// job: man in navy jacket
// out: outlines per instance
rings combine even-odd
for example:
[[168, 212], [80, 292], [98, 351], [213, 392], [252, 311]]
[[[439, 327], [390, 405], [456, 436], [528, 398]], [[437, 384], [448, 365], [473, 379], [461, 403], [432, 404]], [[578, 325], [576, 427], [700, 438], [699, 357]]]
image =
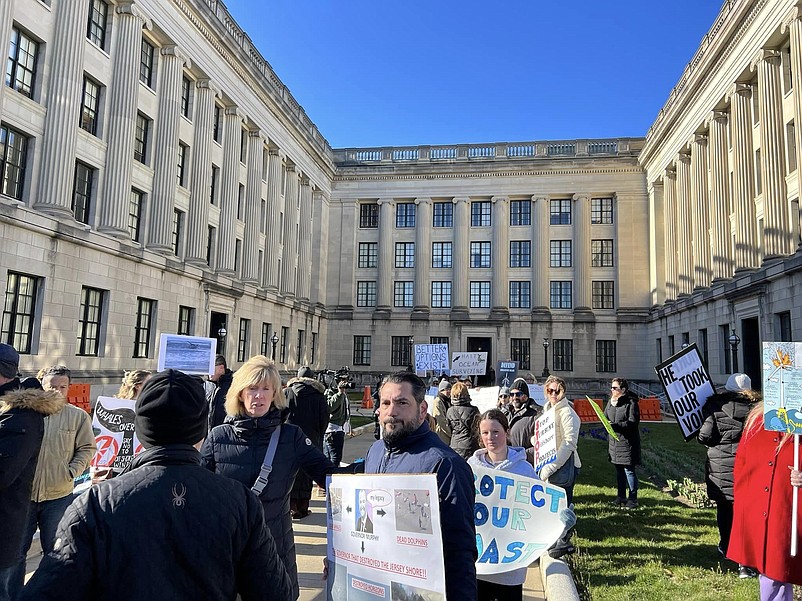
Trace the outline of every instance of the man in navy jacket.
[[372, 445], [366, 456], [365, 473], [435, 473], [437, 478], [444, 557], [446, 598], [464, 601], [477, 601], [477, 589], [475, 565], [477, 557], [474, 518], [474, 501], [475, 491], [472, 471], [467, 463], [430, 430], [426, 420], [427, 404], [424, 398], [426, 386], [414, 373], [398, 372], [385, 377], [380, 390], [379, 420], [384, 437]]

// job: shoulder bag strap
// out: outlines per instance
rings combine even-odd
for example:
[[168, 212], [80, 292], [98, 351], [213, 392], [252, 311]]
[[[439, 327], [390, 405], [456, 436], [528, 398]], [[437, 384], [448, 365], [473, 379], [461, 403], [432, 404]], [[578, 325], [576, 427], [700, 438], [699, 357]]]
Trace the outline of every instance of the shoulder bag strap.
[[261, 467], [259, 475], [251, 489], [258, 497], [262, 493], [268, 482], [269, 476], [272, 470], [272, 465], [275, 455], [280, 433], [281, 427], [279, 424], [272, 433], [268, 448]]

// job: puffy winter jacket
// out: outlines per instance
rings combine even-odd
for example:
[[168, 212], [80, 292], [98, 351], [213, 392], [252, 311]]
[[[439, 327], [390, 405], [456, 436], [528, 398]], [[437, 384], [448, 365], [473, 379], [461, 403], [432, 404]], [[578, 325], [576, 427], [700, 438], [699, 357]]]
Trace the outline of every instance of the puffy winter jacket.
[[430, 430], [428, 423], [424, 421], [420, 427], [392, 447], [388, 447], [383, 439], [375, 442], [368, 451], [365, 463], [365, 473], [435, 473], [437, 478], [443, 546], [447, 598], [462, 601], [477, 601], [475, 563], [477, 556], [474, 519], [474, 502], [475, 492], [472, 472], [467, 463]]
[[509, 432], [510, 446], [516, 447], [520, 447], [525, 449], [530, 462], [533, 462], [534, 456], [534, 452], [532, 440], [535, 430], [535, 422], [542, 413], [542, 409], [532, 399], [527, 399], [526, 404], [516, 411], [512, 403], [509, 404], [509, 423], [510, 427]]
[[[329, 423], [329, 407], [324, 394], [325, 388], [322, 383], [312, 378], [301, 377], [291, 379], [285, 391], [289, 407], [288, 423], [298, 426], [311, 441], [313, 445], [323, 452], [323, 439]], [[307, 500], [311, 499], [312, 475], [302, 469], [297, 475], [291, 491], [291, 499], [296, 500]]]
[[452, 399], [452, 404], [447, 413], [447, 421], [451, 432], [450, 445], [463, 459], [468, 459], [479, 447], [477, 427], [480, 414], [478, 408], [470, 404], [470, 397], [463, 399]]
[[233, 373], [230, 369], [226, 369], [224, 373], [218, 378], [217, 382], [206, 382], [206, 397], [209, 404], [209, 411], [208, 426], [209, 430], [224, 423], [226, 417], [225, 406], [225, 398], [233, 380]]
[[619, 437], [618, 441], [608, 436], [608, 460], [615, 465], [635, 466], [641, 464], [641, 445], [639, 427], [640, 418], [638, 400], [634, 394], [628, 392], [618, 398], [616, 406], [611, 401], [606, 405], [604, 412], [611, 424], [612, 429]]

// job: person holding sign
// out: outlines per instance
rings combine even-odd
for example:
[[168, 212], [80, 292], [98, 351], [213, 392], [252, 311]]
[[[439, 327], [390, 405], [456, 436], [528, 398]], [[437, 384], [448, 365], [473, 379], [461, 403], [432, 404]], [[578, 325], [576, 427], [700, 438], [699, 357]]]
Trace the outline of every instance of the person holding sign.
[[451, 388], [451, 406], [447, 412], [447, 422], [451, 431], [450, 446], [462, 457], [467, 460], [479, 447], [476, 430], [479, 418], [479, 410], [471, 404], [471, 398], [467, 387], [459, 381]]
[[[608, 460], [616, 467], [617, 483], [617, 495], [612, 504], [622, 506], [626, 509], [632, 509], [637, 507], [638, 478], [633, 468], [641, 463], [641, 445], [639, 427], [640, 415], [637, 397], [629, 389], [627, 379], [617, 377], [612, 380], [610, 400], [605, 408], [604, 413], [610, 423], [612, 429], [618, 436], [618, 440], [608, 436]], [[630, 490], [627, 498], [626, 489]]]

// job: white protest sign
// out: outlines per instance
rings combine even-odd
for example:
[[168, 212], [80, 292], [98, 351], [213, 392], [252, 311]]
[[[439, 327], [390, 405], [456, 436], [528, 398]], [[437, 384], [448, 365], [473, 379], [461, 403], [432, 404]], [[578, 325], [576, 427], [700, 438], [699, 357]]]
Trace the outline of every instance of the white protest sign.
[[764, 423], [766, 429], [802, 435], [802, 343], [788, 342], [764, 342], [762, 346], [762, 385], [764, 405]]
[[485, 375], [487, 368], [487, 352], [453, 352], [451, 363], [451, 374], [457, 376], [480, 375]]
[[556, 439], [555, 414], [555, 410], [551, 407], [535, 421], [534, 435], [532, 441], [534, 449], [534, 459], [533, 461], [535, 470], [539, 472], [541, 468], [547, 464], [555, 461], [557, 448]]
[[188, 374], [201, 375], [214, 375], [217, 340], [212, 338], [167, 334], [162, 333], [160, 337], [157, 370], [174, 369]]
[[97, 400], [93, 420], [97, 449], [96, 453], [91, 463], [92, 467], [112, 467], [115, 472], [123, 471], [131, 462], [136, 453], [140, 452], [142, 448], [134, 431], [135, 401], [131, 400], [100, 396]]
[[476, 489], [476, 499], [474, 513], [477, 537], [478, 559], [476, 564], [477, 574], [497, 574], [525, 567], [538, 558], [559, 538], [565, 527], [559, 518], [560, 511], [566, 507], [566, 495], [563, 489], [536, 479], [498, 470], [473, 466]]
[[420, 373], [428, 371], [434, 371], [440, 373], [449, 368], [449, 363], [448, 359], [449, 355], [448, 344], [414, 344], [415, 364], [415, 372]]
[[694, 439], [704, 420], [702, 416], [702, 408], [708, 398], [715, 393], [708, 373], [695, 344], [684, 349], [656, 367], [655, 370], [671, 405], [678, 423], [686, 440]]
[[327, 523], [328, 527], [328, 600], [333, 601], [343, 600], [410, 599], [445, 600], [445, 576], [436, 475], [432, 474], [366, 474], [362, 475], [332, 475], [328, 487]]
[[497, 407], [499, 387], [497, 386], [491, 386], [493, 387], [470, 388], [468, 391], [471, 398], [471, 404], [479, 409], [480, 413], [484, 413], [486, 411]]

